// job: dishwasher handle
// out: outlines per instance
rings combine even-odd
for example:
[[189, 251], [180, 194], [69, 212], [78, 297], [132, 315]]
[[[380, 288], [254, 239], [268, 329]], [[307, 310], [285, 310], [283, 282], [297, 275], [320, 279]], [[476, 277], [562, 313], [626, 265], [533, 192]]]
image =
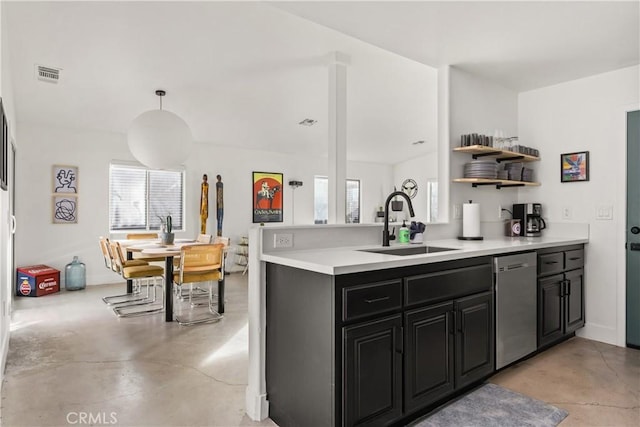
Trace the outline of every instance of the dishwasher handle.
[[512, 271], [531, 267], [535, 267], [526, 262], [520, 262], [522, 263], [517, 263], [511, 264], [501, 267], [499, 267], [498, 271], [501, 272]]

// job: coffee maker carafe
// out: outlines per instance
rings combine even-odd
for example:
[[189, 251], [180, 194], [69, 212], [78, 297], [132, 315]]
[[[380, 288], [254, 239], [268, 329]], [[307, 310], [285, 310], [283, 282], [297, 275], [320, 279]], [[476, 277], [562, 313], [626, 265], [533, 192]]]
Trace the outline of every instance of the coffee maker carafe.
[[521, 224], [520, 231], [521, 236], [533, 237], [540, 236], [542, 230], [546, 228], [546, 224], [542, 216], [542, 208], [540, 203], [528, 203], [524, 204], [513, 204], [513, 219], [519, 219]]

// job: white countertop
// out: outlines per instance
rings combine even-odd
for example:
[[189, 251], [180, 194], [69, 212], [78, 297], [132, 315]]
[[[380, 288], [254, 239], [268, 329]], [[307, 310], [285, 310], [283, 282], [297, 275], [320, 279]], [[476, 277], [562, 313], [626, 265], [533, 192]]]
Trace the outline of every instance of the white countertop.
[[[337, 275], [383, 269], [454, 260], [481, 256], [502, 254], [560, 246], [588, 243], [588, 238], [562, 237], [496, 237], [478, 241], [463, 241], [455, 239], [437, 240], [426, 242], [422, 245], [456, 249], [451, 251], [401, 256], [366, 252], [362, 252], [363, 249], [383, 249], [382, 245], [351, 246], [321, 249], [292, 250], [264, 253], [259, 258], [263, 261], [331, 275]], [[392, 244], [390, 248], [421, 246], [419, 244]]]

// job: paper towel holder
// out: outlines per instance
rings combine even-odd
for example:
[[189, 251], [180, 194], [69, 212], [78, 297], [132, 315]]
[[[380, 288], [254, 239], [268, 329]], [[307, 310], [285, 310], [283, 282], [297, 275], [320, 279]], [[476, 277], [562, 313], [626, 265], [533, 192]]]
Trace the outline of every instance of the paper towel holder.
[[483, 236], [471, 237], [458, 236], [457, 239], [460, 240], [471, 240], [478, 241], [483, 240]]
[[[475, 236], [471, 237], [465, 236], [458, 236], [457, 238], [458, 240], [473, 241], [479, 241], [483, 240], [483, 236]], [[469, 199], [469, 203], [472, 203], [471, 199], [470, 201]]]

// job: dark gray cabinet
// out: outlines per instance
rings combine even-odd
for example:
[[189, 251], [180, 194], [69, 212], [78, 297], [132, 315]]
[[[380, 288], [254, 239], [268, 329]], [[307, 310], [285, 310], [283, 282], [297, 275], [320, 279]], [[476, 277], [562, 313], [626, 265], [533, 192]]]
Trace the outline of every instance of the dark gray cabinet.
[[462, 388], [491, 374], [494, 369], [494, 345], [493, 292], [485, 292], [479, 294], [424, 308], [408, 311], [405, 316], [405, 412], [409, 413], [439, 400], [456, 390]]
[[344, 328], [345, 356], [344, 360], [345, 402], [345, 425], [384, 425], [400, 417], [402, 413], [402, 322], [400, 314], [391, 317], [368, 322]]
[[582, 245], [549, 249], [538, 251], [538, 348], [552, 344], [564, 338], [584, 326], [585, 319], [584, 298], [584, 250]]
[[438, 305], [412, 310], [405, 313], [405, 338], [406, 350], [404, 355], [405, 371], [405, 411], [410, 412], [436, 401], [454, 391], [455, 338], [454, 313], [454, 302], [448, 302]]
[[372, 425], [381, 426], [408, 422], [426, 408], [451, 396], [462, 388], [490, 375], [494, 368], [493, 276], [490, 256], [453, 261], [333, 276], [316, 273], [275, 264], [267, 264], [267, 281], [266, 378], [270, 417], [280, 426], [351, 426]]
[[493, 301], [493, 292], [487, 292], [475, 295], [460, 299], [455, 302], [457, 319], [456, 336], [456, 388], [461, 388], [481, 379], [493, 372], [494, 368], [494, 332]]

